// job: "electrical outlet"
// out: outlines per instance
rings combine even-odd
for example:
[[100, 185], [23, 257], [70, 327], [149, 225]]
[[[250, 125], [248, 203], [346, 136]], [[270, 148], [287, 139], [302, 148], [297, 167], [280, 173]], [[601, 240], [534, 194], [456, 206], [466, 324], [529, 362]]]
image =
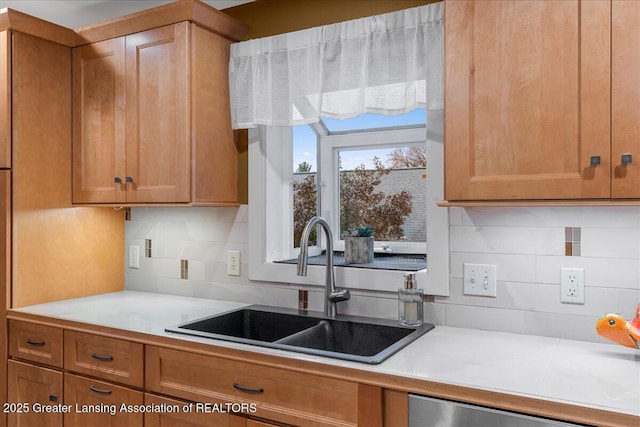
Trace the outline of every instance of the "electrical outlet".
[[473, 295], [493, 297], [497, 297], [496, 274], [496, 265], [491, 265], [475, 264], [463, 263], [463, 293], [466, 295]]
[[233, 276], [240, 276], [240, 251], [229, 250], [227, 254], [228, 254], [227, 274]]
[[584, 304], [585, 300], [584, 277], [584, 268], [561, 268], [561, 278], [560, 283], [561, 295], [560, 300], [565, 303]]
[[139, 247], [137, 246], [129, 246], [129, 255], [128, 266], [129, 268], [138, 269], [139, 267]]

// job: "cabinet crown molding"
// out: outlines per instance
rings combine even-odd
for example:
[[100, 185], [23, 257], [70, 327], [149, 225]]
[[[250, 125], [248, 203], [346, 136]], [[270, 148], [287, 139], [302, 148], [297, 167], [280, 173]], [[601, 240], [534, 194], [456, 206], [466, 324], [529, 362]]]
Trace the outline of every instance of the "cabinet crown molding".
[[29, 15], [10, 8], [2, 8], [0, 11], [0, 31], [12, 30], [37, 37], [66, 46], [71, 47], [75, 46], [75, 34], [73, 30], [67, 28]]
[[127, 35], [184, 21], [189, 21], [216, 34], [232, 41], [241, 41], [248, 30], [247, 25], [206, 4], [199, 0], [178, 0], [178, 1], [124, 16], [98, 24], [79, 28], [75, 30], [75, 45], [79, 46]]
[[12, 30], [31, 35], [69, 47], [75, 47], [139, 32], [184, 21], [189, 21], [231, 41], [238, 41], [243, 39], [248, 29], [247, 25], [206, 4], [199, 0], [179, 0], [172, 3], [141, 11], [101, 23], [73, 30], [18, 11], [10, 8], [0, 8], [0, 31]]

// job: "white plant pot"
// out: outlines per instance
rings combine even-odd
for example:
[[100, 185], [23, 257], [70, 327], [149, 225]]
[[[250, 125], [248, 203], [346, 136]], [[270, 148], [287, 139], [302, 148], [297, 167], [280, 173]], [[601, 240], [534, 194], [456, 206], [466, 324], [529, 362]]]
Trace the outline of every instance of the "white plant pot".
[[369, 263], [373, 261], [374, 255], [374, 237], [345, 237], [345, 261], [348, 263]]

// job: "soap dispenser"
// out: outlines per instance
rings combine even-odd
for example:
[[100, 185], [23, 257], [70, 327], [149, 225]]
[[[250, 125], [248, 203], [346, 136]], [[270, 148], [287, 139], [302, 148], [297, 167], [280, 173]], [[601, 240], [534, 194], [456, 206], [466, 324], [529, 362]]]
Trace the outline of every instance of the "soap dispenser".
[[422, 324], [423, 320], [423, 290], [417, 288], [415, 277], [415, 273], [406, 273], [404, 276], [404, 287], [398, 289], [398, 300], [399, 320], [401, 325], [408, 326], [418, 326]]

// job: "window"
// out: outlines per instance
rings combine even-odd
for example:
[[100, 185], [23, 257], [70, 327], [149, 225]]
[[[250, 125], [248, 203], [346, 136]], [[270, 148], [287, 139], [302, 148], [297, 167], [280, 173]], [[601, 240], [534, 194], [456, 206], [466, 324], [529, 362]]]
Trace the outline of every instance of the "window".
[[[404, 173], [411, 169], [414, 174], [410, 180], [401, 177], [397, 181], [418, 183], [424, 193], [408, 188], [413, 203], [423, 205], [424, 211], [420, 220], [405, 218], [401, 235], [397, 233], [383, 242], [399, 253], [426, 253], [429, 246], [434, 249], [428, 253], [428, 269], [418, 272], [418, 284], [428, 293], [434, 295], [448, 295], [448, 209], [436, 207], [436, 202], [442, 199], [443, 178], [442, 135], [442, 112], [429, 112], [429, 126], [425, 129], [424, 121], [425, 113], [422, 109], [422, 124], [411, 123], [405, 126], [382, 125], [382, 121], [376, 120], [376, 128], [340, 129], [330, 120], [310, 125], [295, 127], [263, 126], [250, 130], [250, 192], [249, 215], [250, 237], [249, 258], [250, 276], [251, 280], [321, 285], [324, 281], [324, 267], [311, 266], [307, 277], [296, 277], [295, 266], [275, 263], [280, 260], [297, 257], [299, 239], [296, 233], [296, 222], [307, 223], [294, 217], [294, 206], [302, 204], [299, 193], [302, 183], [307, 181], [305, 190], [312, 195], [304, 204], [307, 215], [320, 215], [326, 218], [332, 226], [336, 251], [341, 249], [341, 228], [353, 226], [352, 220], [340, 216], [345, 200], [340, 201], [340, 185], [348, 181], [357, 164], [364, 164], [364, 170], [372, 171], [373, 157], [383, 160], [388, 169]], [[374, 270], [337, 267], [336, 272], [337, 286], [359, 289], [396, 292], [402, 278], [401, 272], [388, 270]], [[422, 152], [429, 153], [427, 168], [390, 167], [389, 159], [391, 154], [399, 151], [407, 156]], [[320, 253], [324, 238], [322, 234], [313, 241], [317, 246], [315, 253]], [[387, 195], [404, 191], [394, 183]], [[382, 242], [376, 239], [376, 246]]]
[[[360, 226], [373, 226], [377, 251], [399, 254], [426, 254], [426, 132], [425, 125], [426, 111], [418, 109], [404, 115], [386, 116], [367, 114], [347, 120], [324, 119], [318, 124], [293, 127], [293, 245], [298, 247], [302, 230], [309, 219], [321, 212], [333, 225], [334, 241], [336, 250], [344, 250], [343, 236], [351, 230]], [[312, 233], [312, 243], [317, 243]]]

